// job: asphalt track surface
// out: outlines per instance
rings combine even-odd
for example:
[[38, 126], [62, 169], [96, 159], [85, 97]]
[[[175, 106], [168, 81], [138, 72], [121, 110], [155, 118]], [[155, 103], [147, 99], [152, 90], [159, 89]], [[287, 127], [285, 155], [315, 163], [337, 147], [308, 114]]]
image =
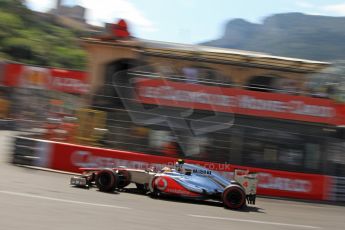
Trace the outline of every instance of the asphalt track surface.
[[173, 199], [153, 199], [147, 196], [126, 192], [108, 194], [100, 192], [95, 188], [89, 190], [76, 188], [69, 186], [69, 175], [58, 173], [42, 171], [10, 165], [7, 157], [10, 152], [8, 132], [0, 132], [0, 173], [1, 177], [0, 192], [0, 230], [17, 230], [21, 229], [30, 230], [63, 230], [67, 229], [76, 230], [114, 229], [145, 230], [161, 229], [166, 230], [186, 229], [190, 230], [199, 229], [239, 229], [244, 230], [251, 229], [327, 229], [332, 230], [345, 229], [345, 207], [339, 206], [262, 198], [257, 198], [257, 205], [253, 207], [248, 207], [241, 211], [234, 211], [225, 209], [218, 202], [196, 202]]

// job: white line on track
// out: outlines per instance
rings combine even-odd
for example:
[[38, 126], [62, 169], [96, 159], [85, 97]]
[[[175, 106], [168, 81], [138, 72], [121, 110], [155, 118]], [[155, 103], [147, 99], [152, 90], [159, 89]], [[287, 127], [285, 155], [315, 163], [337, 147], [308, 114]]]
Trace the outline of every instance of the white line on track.
[[79, 201], [63, 199], [50, 197], [35, 195], [25, 193], [21, 193], [9, 191], [6, 191], [0, 190], [0, 194], [5, 194], [9, 195], [25, 197], [30, 198], [46, 200], [54, 201], [59, 202], [75, 204], [86, 205], [93, 206], [110, 208], [125, 209], [131, 209], [131, 208], [119, 206], [102, 204], [96, 203], [92, 203]]
[[[277, 206], [281, 207], [281, 205], [286, 205], [287, 203], [289, 207], [295, 207], [300, 208], [298, 207], [305, 208], [312, 208], [331, 209], [333, 210], [335, 206], [330, 204], [322, 203], [303, 203], [298, 204], [297, 202], [289, 200], [288, 198], [279, 200], [279, 199], [277, 200], [273, 197], [262, 197], [263, 200], [276, 201], [276, 202], [268, 204], [271, 206]], [[304, 205], [306, 204], [310, 205], [308, 206]]]
[[286, 226], [299, 228], [312, 229], [321, 229], [321, 227], [305, 225], [300, 225], [284, 223], [274, 222], [261, 221], [246, 219], [228, 218], [222, 217], [206, 216], [189, 214], [188, 216], [198, 218], [210, 219], [221, 220], [225, 220], [237, 222], [243, 222], [259, 224], [273, 225], [280, 226]]

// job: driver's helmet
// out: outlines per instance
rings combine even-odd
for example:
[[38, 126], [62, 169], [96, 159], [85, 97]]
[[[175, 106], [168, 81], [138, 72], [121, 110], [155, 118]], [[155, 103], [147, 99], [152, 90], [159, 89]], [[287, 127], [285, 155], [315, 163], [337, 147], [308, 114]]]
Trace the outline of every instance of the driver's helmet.
[[172, 169], [168, 167], [165, 167], [161, 169], [161, 173], [173, 172], [172, 171]]
[[175, 168], [177, 172], [183, 173], [183, 167], [184, 161], [181, 159], [179, 159], [175, 164]]

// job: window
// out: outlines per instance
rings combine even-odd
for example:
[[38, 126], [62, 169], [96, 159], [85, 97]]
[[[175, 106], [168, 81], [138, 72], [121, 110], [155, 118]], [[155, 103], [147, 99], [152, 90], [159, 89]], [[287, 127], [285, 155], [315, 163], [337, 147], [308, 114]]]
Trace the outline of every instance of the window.
[[278, 155], [278, 151], [277, 146], [273, 145], [266, 145], [264, 149], [264, 152], [263, 159], [265, 163], [276, 163], [277, 161]]
[[319, 169], [320, 165], [321, 153], [319, 144], [311, 143], [307, 143], [305, 147], [305, 167], [308, 169], [316, 170]]
[[247, 88], [250, 90], [258, 91], [269, 92], [276, 89], [276, 83], [277, 77], [273, 76], [270, 76], [263, 75], [259, 76], [255, 76], [253, 77], [247, 82], [246, 87]]
[[206, 150], [206, 146], [210, 143], [209, 142], [207, 137], [190, 137], [189, 139], [188, 137], [187, 150], [185, 154], [187, 156], [201, 156], [205, 157]]
[[[230, 78], [226, 77], [221, 74], [216, 70], [208, 67], [200, 66], [195, 66], [191, 67], [183, 67], [182, 72], [187, 82], [192, 83], [199, 82], [197, 83], [208, 84], [216, 83], [218, 87], [219, 86], [223, 86], [222, 87], [226, 86], [230, 86], [231, 82], [232, 82]], [[227, 83], [227, 85], [219, 85], [219, 83]]]
[[282, 165], [293, 166], [300, 166], [302, 165], [303, 155], [303, 151], [299, 149], [291, 148], [290, 148], [286, 146], [286, 147], [281, 148], [279, 154], [279, 160]]
[[158, 151], [162, 150], [166, 144], [172, 141], [172, 138], [170, 134], [170, 131], [160, 130], [150, 130], [149, 139], [149, 143], [150, 147]]

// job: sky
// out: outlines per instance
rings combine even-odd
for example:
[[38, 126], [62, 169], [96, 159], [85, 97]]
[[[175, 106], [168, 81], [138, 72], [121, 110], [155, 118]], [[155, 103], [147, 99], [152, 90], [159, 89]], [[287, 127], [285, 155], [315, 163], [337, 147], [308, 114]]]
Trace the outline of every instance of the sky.
[[[127, 19], [131, 31], [133, 35], [140, 38], [161, 41], [191, 44], [194, 44], [215, 39], [221, 37], [226, 23], [232, 19], [241, 18], [254, 23], [261, 23], [265, 17], [278, 13], [297, 12], [301, 12], [307, 14], [333, 16], [345, 16], [345, 0], [240, 0], [132, 0], [64, 0], [63, 3], [70, 6], [77, 4], [87, 8], [87, 19], [88, 23], [96, 25], [104, 25], [105, 22], [115, 22], [120, 18]], [[44, 12], [50, 10], [56, 5], [56, 0], [26, 0], [29, 7], [34, 10]]]

